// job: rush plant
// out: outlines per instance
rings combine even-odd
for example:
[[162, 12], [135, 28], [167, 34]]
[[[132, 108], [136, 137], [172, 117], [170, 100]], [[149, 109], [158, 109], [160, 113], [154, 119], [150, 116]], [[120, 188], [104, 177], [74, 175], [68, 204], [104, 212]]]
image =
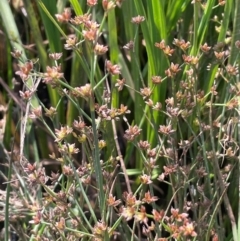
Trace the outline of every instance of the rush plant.
[[1, 239], [8, 241], [15, 235], [21, 240], [41, 241], [54, 240], [105, 240], [144, 240], [153, 241], [176, 240], [180, 241], [191, 240], [231, 240], [238, 241], [240, 237], [239, 176], [239, 134], [239, 97], [240, 93], [239, 68], [240, 38], [239, 34], [240, 10], [239, 1], [188, 1], [90, 0], [51, 1], [47, 0], [23, 0], [20, 6], [5, 0], [0, 0], [1, 27], [5, 42], [1, 42], [7, 54], [3, 56], [1, 72], [0, 81], [3, 90], [0, 94], [1, 113], [0, 160], [1, 167], [0, 220], [4, 226]]

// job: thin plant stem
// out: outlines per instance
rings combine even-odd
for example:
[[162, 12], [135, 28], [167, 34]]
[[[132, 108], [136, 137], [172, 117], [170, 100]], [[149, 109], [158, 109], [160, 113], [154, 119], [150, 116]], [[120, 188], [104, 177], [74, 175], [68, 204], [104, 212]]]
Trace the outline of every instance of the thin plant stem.
[[226, 209], [232, 226], [233, 237], [234, 241], [239, 241], [238, 236], [236, 222], [231, 205], [227, 194], [225, 191], [225, 184], [224, 184], [221, 172], [217, 158], [215, 150], [214, 138], [213, 129], [212, 115], [211, 104], [210, 106], [209, 119], [211, 128], [210, 129], [210, 137], [212, 146], [213, 156], [213, 166], [216, 174], [216, 178], [218, 178], [218, 180], [220, 187], [221, 193], [224, 193], [223, 198], [225, 206]]

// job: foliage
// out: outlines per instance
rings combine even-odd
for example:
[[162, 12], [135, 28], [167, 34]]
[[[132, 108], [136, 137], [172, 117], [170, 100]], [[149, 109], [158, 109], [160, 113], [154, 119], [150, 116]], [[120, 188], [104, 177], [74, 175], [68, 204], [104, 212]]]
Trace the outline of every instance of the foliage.
[[0, 100], [2, 108], [1, 135], [1, 178], [5, 180], [1, 188], [1, 198], [0, 221], [4, 221], [3, 237], [7, 240], [14, 229], [20, 240], [158, 240], [239, 240], [240, 235], [239, 204], [239, 110], [239, 52], [240, 46], [238, 25], [240, 14], [239, 1], [207, 1], [171, 0], [167, 1], [77, 0], [62, 1], [34, 0], [23, 0], [21, 6], [12, 5], [6, 0], [0, 0], [1, 25], [5, 38], [1, 43], [6, 53], [2, 58], [1, 79], [2, 91]]

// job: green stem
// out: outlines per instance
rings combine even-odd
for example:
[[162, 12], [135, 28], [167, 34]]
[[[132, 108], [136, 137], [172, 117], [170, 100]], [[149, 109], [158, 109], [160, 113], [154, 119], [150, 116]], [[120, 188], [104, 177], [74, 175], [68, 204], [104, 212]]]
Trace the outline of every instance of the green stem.
[[35, 41], [39, 56], [40, 61], [42, 66], [45, 71], [46, 68], [47, 60], [47, 56], [46, 52], [44, 48], [42, 36], [40, 31], [39, 26], [37, 21], [35, 12], [33, 8], [32, 3], [30, 0], [25, 0], [23, 1], [27, 12], [28, 17], [27, 15], [28, 22], [30, 26], [32, 35], [33, 35], [34, 41]]
[[8, 179], [6, 191], [6, 198], [5, 203], [6, 201], [5, 210], [5, 219], [4, 223], [5, 233], [5, 241], [9, 241], [9, 225], [10, 227], [9, 222], [9, 206], [10, 192], [10, 188], [11, 190], [10, 184], [12, 169], [12, 159], [9, 160], [8, 178]]
[[[102, 170], [100, 162], [100, 155], [98, 143], [98, 135], [96, 123], [95, 118], [95, 108], [94, 97], [93, 97], [89, 99], [90, 103], [90, 110], [92, 122], [93, 134], [94, 141], [93, 156], [93, 163], [96, 176], [98, 191], [99, 189], [99, 202], [100, 206], [99, 207], [101, 211], [102, 209], [102, 214], [104, 214], [104, 209], [105, 211], [104, 205], [105, 195], [104, 197], [103, 183], [103, 179]], [[97, 59], [94, 55], [91, 60], [91, 64], [92, 68], [91, 67], [91, 72], [90, 77], [91, 75], [90, 81], [92, 89], [94, 89], [94, 80], [95, 68]]]

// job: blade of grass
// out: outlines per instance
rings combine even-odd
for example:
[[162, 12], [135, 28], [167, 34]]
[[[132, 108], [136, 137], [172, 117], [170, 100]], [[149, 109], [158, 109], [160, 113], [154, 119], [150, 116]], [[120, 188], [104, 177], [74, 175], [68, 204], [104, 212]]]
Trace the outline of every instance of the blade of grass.
[[[138, 15], [145, 17], [145, 21], [140, 24], [140, 26], [143, 34], [143, 38], [145, 41], [148, 61], [147, 65], [148, 73], [147, 77], [148, 79], [148, 86], [151, 87], [152, 85], [151, 81], [151, 77], [157, 75], [163, 75], [165, 69], [168, 64], [165, 57], [160, 51], [156, 51], [154, 44], [162, 39], [166, 39], [167, 34], [166, 31], [166, 26], [165, 15], [161, 1], [149, 1], [145, 8], [142, 1], [134, 1]], [[163, 103], [165, 98], [166, 92], [166, 82], [164, 82], [153, 91], [151, 98], [155, 102], [159, 102]], [[151, 126], [147, 125], [148, 126], [142, 128], [143, 130], [147, 130], [147, 140], [154, 146], [157, 142], [156, 133], [153, 132]], [[147, 112], [147, 108], [143, 111], [148, 113], [147, 115], [153, 122], [160, 123], [164, 122], [163, 116], [160, 116], [155, 112], [152, 119], [151, 113]], [[145, 118], [144, 114], [140, 123], [144, 123]], [[148, 14], [147, 16], [146, 11]]]
[[[51, 53], [59, 53], [63, 52], [62, 45], [60, 33], [64, 36], [66, 36], [65, 35], [60, 27], [56, 22], [57, 21], [50, 21], [54, 18], [53, 17], [57, 12], [56, 2], [54, 1], [40, 0], [42, 1], [38, 1], [38, 7], [44, 27], [45, 32], [49, 43], [49, 49]], [[64, 123], [65, 121], [64, 107], [62, 103], [58, 105], [60, 98], [59, 93], [58, 95], [57, 90], [52, 88], [48, 85], [47, 87], [50, 98], [51, 104], [53, 106], [58, 106], [57, 117], [59, 123]], [[46, 67], [47, 61], [48, 60], [45, 60], [46, 62], [44, 67]], [[26, 0], [24, 1], [28, 1], [30, 0]]]
[[[221, 26], [220, 31], [218, 37], [218, 43], [221, 42], [225, 42], [225, 38], [227, 33], [230, 19], [230, 15], [232, 7], [232, 5], [231, 1], [227, 1], [225, 5], [224, 13], [224, 17]], [[205, 82], [204, 87], [204, 92], [207, 93], [208, 93], [213, 85], [214, 80], [217, 72], [218, 68], [219, 65], [214, 65], [209, 72], [207, 79], [210, 81]], [[200, 25], [199, 27], [199, 31], [201, 36], [206, 33], [207, 27], [202, 27], [202, 20]], [[208, 17], [208, 21], [210, 21], [210, 13], [207, 12], [206, 14]], [[224, 82], [224, 86], [223, 89], [227, 88], [226, 87], [226, 85]], [[227, 96], [221, 96], [224, 98]], [[210, 5], [209, 8], [213, 6], [211, 5]], [[209, 5], [210, 3], [212, 1], [209, 1]], [[202, 41], [199, 43], [202, 44]], [[223, 100], [224, 99], [220, 100], [223, 101]]]
[[30, 0], [23, 0], [25, 9], [26, 9], [27, 15], [27, 19], [31, 30], [31, 34], [33, 35], [39, 56], [39, 60], [43, 69], [45, 70], [46, 69], [47, 61], [47, 56], [43, 42], [42, 36], [39, 27], [38, 22], [36, 18], [36, 13]]
[[167, 22], [167, 26], [169, 26], [167, 30], [167, 33], [170, 34], [170, 31], [177, 26], [176, 25], [176, 24], [180, 18], [182, 13], [184, 12], [189, 5], [189, 4], [191, 0], [180, 0], [176, 1], [169, 1], [169, 3], [167, 7], [167, 12], [166, 16]]
[[[73, 87], [80, 86], [78, 85], [84, 84], [86, 77], [84, 70], [81, 65], [78, 55], [75, 53], [73, 54], [72, 63], [71, 74], [70, 85]], [[69, 102], [68, 101], [67, 113], [66, 117], [66, 121], [67, 125], [71, 126], [75, 118], [77, 118], [78, 115], [80, 115], [73, 103]], [[81, 100], [79, 100], [78, 104], [79, 106], [83, 106], [83, 101]], [[81, 78], [79, 82], [79, 79], [79, 73], [81, 73]], [[80, 82], [81, 80], [81, 84]]]
[[[108, 36], [108, 41], [110, 50], [110, 60], [113, 64], [117, 64], [118, 62], [119, 50], [117, 38], [117, 30], [118, 30], [116, 22], [116, 18], [115, 9], [111, 9], [107, 14], [107, 20], [109, 33]], [[113, 88], [111, 97], [112, 99], [112, 108], [118, 108], [119, 106], [119, 97], [117, 88]], [[115, 76], [112, 76], [112, 82], [115, 83], [117, 78], [119, 77]]]
[[[204, 41], [206, 37], [207, 31], [209, 26], [208, 22], [210, 21], [211, 17], [212, 10], [214, 5], [216, 1], [214, 0], [212, 1], [207, 1], [206, 6], [205, 6], [203, 15], [201, 18], [198, 29], [195, 29], [193, 30], [198, 32], [194, 34], [196, 39], [197, 36], [197, 38], [194, 42], [194, 46], [192, 49], [190, 54], [192, 55], [197, 54], [200, 48], [200, 45], [203, 44]], [[201, 4], [200, 2], [196, 2], [195, 5], [196, 6], [195, 10], [196, 12], [194, 13], [196, 18], [197, 18], [198, 14], [198, 10], [199, 12], [201, 7], [200, 4]], [[196, 21], [195, 19], [194, 21]]]
[[81, 6], [84, 6], [77, 0], [69, 0], [69, 1], [71, 4], [77, 16], [78, 15], [82, 15], [83, 14], [83, 10]]
[[68, 1], [69, 0], [58, 0], [57, 3], [57, 11], [58, 13], [63, 12], [64, 8], [65, 8]]
[[0, 14], [3, 21], [3, 24], [7, 33], [9, 39], [13, 49], [14, 49], [18, 50], [22, 52], [22, 56], [24, 62], [27, 58], [26, 57], [25, 51], [23, 47], [17, 27], [11, 10], [9, 4], [10, 3], [6, 0], [2, 0], [1, 2], [0, 0]]
[[[37, 0], [37, 2], [39, 6], [42, 10], [47, 16], [58, 30], [61, 34], [63, 37], [67, 39], [67, 36], [66, 35], [55, 19], [54, 19], [49, 11], [46, 7], [43, 1], [41, 0]], [[51, 26], [52, 28], [52, 25]], [[59, 39], [58, 40], [59, 42]]]
[[[53, 53], [58, 52], [62, 52], [62, 43], [60, 39], [60, 34], [57, 28], [56, 27], [56, 23], [53, 22], [46, 13], [43, 9], [44, 8], [40, 7], [39, 10], [44, 27], [45, 33], [46, 33], [49, 44], [50, 50]], [[56, 1], [53, 1], [41, 0], [42, 3], [45, 7], [51, 16], [55, 16], [53, 15], [57, 13]]]

